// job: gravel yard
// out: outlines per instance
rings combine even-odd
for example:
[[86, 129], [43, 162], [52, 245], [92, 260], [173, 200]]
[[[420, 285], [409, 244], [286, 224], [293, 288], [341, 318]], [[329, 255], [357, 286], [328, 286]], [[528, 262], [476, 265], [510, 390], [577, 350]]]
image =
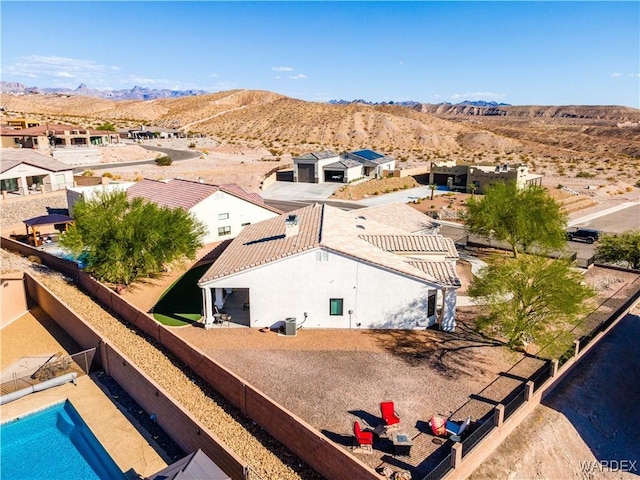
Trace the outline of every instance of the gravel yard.
[[[472, 330], [473, 319], [477, 312], [475, 307], [458, 308], [458, 328], [454, 335], [435, 330], [419, 331], [299, 330], [297, 337], [283, 337], [274, 332], [266, 332], [245, 328], [217, 328], [206, 331], [198, 326], [176, 327], [175, 332], [270, 396], [346, 449], [352, 446], [351, 428], [354, 420], [375, 428], [379, 421], [379, 401], [393, 400], [401, 417], [403, 429], [412, 437], [424, 436], [426, 421], [434, 414], [480, 417], [519, 384], [517, 380], [500, 375], [521, 359], [524, 355], [508, 351]], [[45, 284], [92, 324], [169, 392], [265, 478], [318, 478], [317, 475], [251, 422], [241, 416], [238, 411], [164, 352], [102, 309], [59, 275], [31, 264], [21, 257], [2, 251], [2, 270], [27, 270], [40, 276]], [[584, 274], [587, 281], [598, 288], [600, 302], [611, 296], [607, 309], [611, 311], [624, 301], [638, 285], [630, 286], [639, 276], [594, 266]], [[540, 366], [539, 360], [526, 358], [512, 373], [527, 377]], [[356, 455], [373, 468], [389, 457], [389, 452], [376, 450], [374, 455]], [[418, 464], [439, 447], [432, 445], [426, 449], [417, 450], [410, 462]], [[162, 288], [138, 290], [134, 297], [160, 294]], [[469, 396], [479, 393], [481, 398]], [[405, 469], [412, 469], [408, 461]]]
[[22, 257], [1, 250], [2, 271], [23, 270], [35, 275], [51, 290], [109, 340], [111, 344], [117, 347], [151, 378], [164, 388], [194, 417], [205, 425], [237, 454], [251, 465], [252, 469], [263, 479], [312, 479], [321, 478], [311, 469], [305, 465], [287, 449], [248, 419], [209, 386], [197, 378], [175, 358], [165, 352], [135, 329], [122, 323], [96, 304], [61, 275], [27, 261]]

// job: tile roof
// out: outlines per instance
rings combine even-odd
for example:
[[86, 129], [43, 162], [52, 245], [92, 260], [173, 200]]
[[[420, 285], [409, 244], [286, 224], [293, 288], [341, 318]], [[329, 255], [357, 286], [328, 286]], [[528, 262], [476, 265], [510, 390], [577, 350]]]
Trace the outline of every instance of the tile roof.
[[71, 166], [40, 153], [32, 149], [12, 148], [2, 148], [0, 151], [0, 173], [7, 171], [22, 163], [55, 172], [59, 171], [72, 170]]
[[434, 228], [439, 225], [425, 214], [406, 204], [402, 203], [394, 203], [368, 207], [351, 211], [359, 217], [363, 217], [367, 220], [371, 220], [391, 226], [394, 226], [410, 233], [415, 233]]
[[61, 134], [65, 131], [73, 131], [88, 132], [93, 135], [112, 135], [116, 134], [115, 132], [98, 130], [76, 126], [50, 123], [51, 124], [42, 124], [37, 126], [21, 129], [2, 128], [1, 134], [8, 136], [39, 136], [46, 135], [50, 132], [57, 134]]
[[449, 261], [439, 261], [441, 262], [418, 260], [407, 260], [407, 263], [423, 271], [429, 275], [437, 279], [439, 283], [445, 286], [456, 287], [461, 287], [461, 282], [457, 275], [454, 263]]
[[245, 270], [261, 265], [319, 246], [323, 208], [318, 205], [313, 205], [292, 212], [298, 216], [299, 233], [295, 236], [285, 237], [284, 215], [246, 226], [236, 237], [219, 258], [199, 281], [204, 282]]
[[364, 234], [359, 237], [363, 239], [383, 250], [396, 253], [443, 253], [450, 258], [457, 258], [458, 254], [452, 239], [437, 235], [368, 235]]
[[[425, 235], [409, 235], [405, 232], [391, 226], [369, 220], [363, 221], [357, 218], [356, 211], [345, 211], [326, 205], [316, 204], [288, 213], [298, 215], [299, 234], [289, 237], [285, 236], [285, 226], [284, 215], [245, 227], [220, 257], [200, 279], [201, 284], [309, 250], [323, 248], [361, 261], [408, 275], [423, 281], [439, 284], [438, 278], [428, 271], [411, 265], [406, 257], [384, 249], [363, 238], [363, 232], [370, 231], [376, 234], [371, 237], [424, 237]], [[433, 249], [436, 244], [447, 247], [448, 243], [440, 240], [431, 243], [423, 242], [418, 245], [429, 246]]]
[[127, 195], [130, 199], [139, 197], [144, 198], [161, 206], [172, 208], [181, 208], [189, 210], [216, 192], [221, 191], [280, 214], [279, 210], [265, 204], [261, 197], [256, 198], [256, 194], [250, 194], [236, 184], [214, 185], [193, 181], [178, 179], [163, 181], [144, 179], [127, 189]]

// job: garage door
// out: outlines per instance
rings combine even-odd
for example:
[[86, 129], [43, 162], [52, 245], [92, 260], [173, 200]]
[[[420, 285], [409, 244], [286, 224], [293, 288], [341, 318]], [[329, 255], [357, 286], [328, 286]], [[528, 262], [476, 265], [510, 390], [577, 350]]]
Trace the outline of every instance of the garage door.
[[298, 164], [298, 182], [315, 183], [315, 175], [314, 164]]
[[328, 182], [337, 182], [342, 183], [344, 182], [344, 178], [345, 172], [343, 171], [326, 171], [326, 169], [324, 173], [325, 175], [325, 181]]

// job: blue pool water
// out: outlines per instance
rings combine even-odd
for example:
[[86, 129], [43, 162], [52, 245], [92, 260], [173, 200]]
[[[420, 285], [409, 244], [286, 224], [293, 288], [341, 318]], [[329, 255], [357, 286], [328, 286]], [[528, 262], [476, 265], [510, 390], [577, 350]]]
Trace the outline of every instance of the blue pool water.
[[79, 268], [85, 268], [88, 255], [86, 252], [81, 253], [78, 257], [56, 245], [57, 246], [48, 246], [43, 248], [43, 252], [44, 251], [50, 254], [69, 261], [77, 263]]
[[68, 400], [39, 412], [3, 424], [0, 428], [0, 440], [2, 447], [0, 451], [0, 477], [4, 480], [24, 479], [61, 480], [77, 479], [90, 480], [124, 479], [123, 474]]

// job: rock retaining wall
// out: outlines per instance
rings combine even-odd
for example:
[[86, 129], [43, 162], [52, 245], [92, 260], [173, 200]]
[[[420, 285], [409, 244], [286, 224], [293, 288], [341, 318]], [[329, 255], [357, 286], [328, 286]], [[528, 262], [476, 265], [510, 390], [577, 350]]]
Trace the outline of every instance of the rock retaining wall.
[[47, 207], [56, 208], [68, 208], [66, 194], [66, 190], [44, 194], [36, 194], [20, 197], [11, 197], [5, 200], [0, 200], [2, 207], [0, 210], [0, 224], [4, 228], [16, 225], [16, 233], [22, 234], [26, 233], [23, 220], [43, 215], [47, 215]]

